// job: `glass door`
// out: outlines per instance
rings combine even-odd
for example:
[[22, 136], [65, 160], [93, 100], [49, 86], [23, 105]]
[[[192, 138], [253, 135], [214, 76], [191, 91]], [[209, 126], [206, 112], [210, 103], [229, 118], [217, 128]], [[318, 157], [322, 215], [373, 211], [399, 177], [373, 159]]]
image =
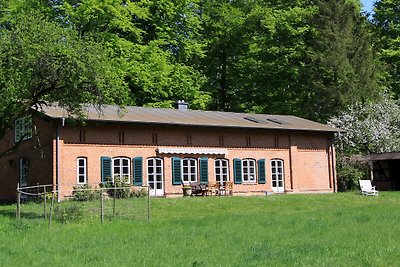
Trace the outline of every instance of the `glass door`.
[[284, 183], [283, 160], [278, 159], [274, 159], [272, 160], [271, 161], [271, 176], [272, 188], [273, 192], [284, 192]]
[[163, 196], [164, 194], [164, 189], [163, 182], [164, 184], [163, 171], [163, 160], [160, 158], [150, 158], [147, 160], [147, 164], [148, 172], [147, 171], [148, 179], [148, 185], [150, 188], [150, 192], [148, 193], [152, 196]]

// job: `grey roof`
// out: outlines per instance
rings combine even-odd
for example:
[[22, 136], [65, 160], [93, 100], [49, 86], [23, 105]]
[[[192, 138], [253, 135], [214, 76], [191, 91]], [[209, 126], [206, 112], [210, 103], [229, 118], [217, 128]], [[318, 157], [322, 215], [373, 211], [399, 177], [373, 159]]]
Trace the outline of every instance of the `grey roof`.
[[[294, 116], [282, 115], [272, 115], [228, 112], [172, 109], [137, 107], [133, 107], [129, 106], [122, 109], [118, 106], [106, 105], [99, 109], [91, 105], [85, 109], [86, 120], [91, 121], [103, 121], [133, 123], [144, 123], [168, 125], [202, 126], [215, 127], [242, 128], [289, 130], [316, 131], [325, 132], [338, 132], [340, 130], [327, 125], [308, 120]], [[51, 118], [62, 118], [71, 117], [66, 110], [57, 106], [44, 106], [41, 110], [43, 113]]]

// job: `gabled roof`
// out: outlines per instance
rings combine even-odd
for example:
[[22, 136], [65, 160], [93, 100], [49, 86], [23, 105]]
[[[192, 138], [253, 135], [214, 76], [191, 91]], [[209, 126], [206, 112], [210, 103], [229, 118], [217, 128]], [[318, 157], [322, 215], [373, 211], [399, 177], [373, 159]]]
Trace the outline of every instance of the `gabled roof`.
[[[325, 132], [338, 132], [340, 130], [327, 125], [308, 120], [294, 116], [284, 115], [273, 115], [227, 112], [211, 111], [189, 110], [137, 107], [133, 107], [129, 106], [122, 109], [118, 106], [106, 105], [99, 109], [91, 105], [85, 109], [86, 120], [91, 121], [117, 122], [130, 123], [140, 123], [165, 125], [202, 126], [213, 127], [242, 128], [288, 130], [314, 131]], [[51, 118], [64, 118], [71, 117], [66, 110], [57, 106], [44, 106], [41, 110], [45, 115]]]

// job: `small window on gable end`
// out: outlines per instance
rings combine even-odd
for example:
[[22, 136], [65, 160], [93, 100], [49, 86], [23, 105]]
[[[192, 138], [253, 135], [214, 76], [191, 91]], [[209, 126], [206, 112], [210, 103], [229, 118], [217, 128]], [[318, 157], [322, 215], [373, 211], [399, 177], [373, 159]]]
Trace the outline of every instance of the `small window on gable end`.
[[77, 157], [77, 183], [80, 184], [86, 184], [87, 182], [87, 158], [83, 157], [79, 157], [78, 159]]
[[32, 117], [29, 115], [16, 120], [15, 122], [14, 135], [14, 140], [16, 143], [22, 140], [24, 140], [32, 138]]
[[20, 158], [19, 161], [19, 186], [22, 187], [27, 186], [27, 178], [28, 166], [28, 162], [27, 158]]

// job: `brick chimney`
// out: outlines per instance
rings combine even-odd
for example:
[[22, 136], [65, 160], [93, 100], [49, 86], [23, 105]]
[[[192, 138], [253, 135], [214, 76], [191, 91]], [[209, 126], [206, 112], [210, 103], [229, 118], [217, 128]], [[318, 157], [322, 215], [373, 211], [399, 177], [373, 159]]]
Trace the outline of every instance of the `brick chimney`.
[[188, 109], [189, 104], [183, 100], [178, 100], [175, 104], [175, 108], [179, 110], [188, 110], [189, 108]]

